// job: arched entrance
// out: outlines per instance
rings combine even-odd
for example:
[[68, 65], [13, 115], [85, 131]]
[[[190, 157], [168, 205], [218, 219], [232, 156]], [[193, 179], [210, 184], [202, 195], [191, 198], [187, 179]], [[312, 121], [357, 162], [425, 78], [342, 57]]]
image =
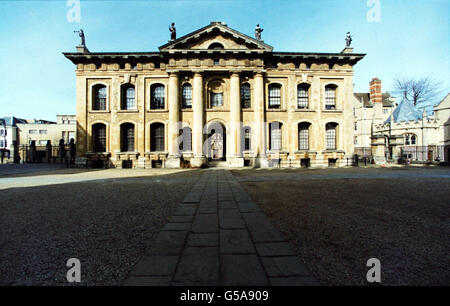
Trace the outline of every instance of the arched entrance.
[[219, 122], [213, 122], [208, 125], [208, 138], [206, 142], [206, 146], [205, 150], [206, 155], [210, 161], [219, 160], [226, 161], [226, 130], [224, 125]]

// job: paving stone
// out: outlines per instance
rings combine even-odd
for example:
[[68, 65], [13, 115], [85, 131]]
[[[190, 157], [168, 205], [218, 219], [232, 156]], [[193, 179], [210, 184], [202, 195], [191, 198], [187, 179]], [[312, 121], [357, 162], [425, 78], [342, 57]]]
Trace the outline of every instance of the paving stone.
[[263, 213], [259, 212], [253, 212], [251, 213], [243, 213], [241, 214], [244, 219], [252, 237], [255, 242], [274, 242], [278, 241], [280, 242], [285, 240], [279, 232], [275, 228], [267, 217]]
[[192, 223], [167, 223], [162, 229], [162, 231], [184, 231], [191, 230], [191, 227]]
[[238, 205], [239, 210], [242, 212], [260, 212], [259, 206], [256, 203], [252, 202], [239, 202]]
[[224, 210], [220, 210], [219, 213], [219, 222], [220, 228], [229, 229], [247, 228], [246, 227], [246, 226], [242, 218], [241, 219], [241, 215], [237, 209], [226, 209]]
[[289, 277], [271, 277], [269, 278], [271, 286], [320, 286], [320, 284], [314, 277], [308, 276], [293, 276]]
[[192, 216], [172, 216], [170, 220], [170, 222], [175, 223], [188, 223], [193, 221], [193, 217], [195, 216], [190, 215]]
[[255, 249], [252, 242], [249, 234], [246, 229], [238, 229], [234, 230], [220, 230], [220, 254], [255, 254]]
[[188, 237], [187, 246], [218, 246], [219, 244], [219, 238], [218, 233], [190, 233]]
[[280, 276], [310, 276], [309, 272], [305, 265], [301, 263], [298, 257], [294, 256], [285, 256], [281, 257], [261, 257], [261, 260], [267, 273], [269, 277]]
[[172, 276], [132, 276], [125, 281], [124, 286], [169, 286], [171, 281]]
[[237, 208], [237, 206], [236, 202], [232, 201], [219, 201], [219, 209], [233, 209]]
[[220, 275], [218, 248], [216, 247], [187, 247], [183, 253], [174, 278], [174, 284], [183, 285], [219, 285]]
[[213, 206], [200, 206], [198, 212], [200, 214], [217, 214], [218, 207], [217, 209], [217, 204]]
[[192, 232], [197, 233], [213, 233], [218, 232], [218, 215], [216, 214], [197, 214], [194, 219], [192, 226]]
[[289, 243], [285, 242], [267, 242], [263, 243], [256, 243], [255, 246], [257, 250], [258, 255], [261, 256], [283, 256], [290, 255], [295, 256], [296, 254]]
[[268, 280], [260, 263], [256, 255], [221, 255], [221, 274], [222, 280], [221, 285], [230, 286], [260, 286], [269, 285]]
[[133, 276], [170, 276], [174, 274], [175, 270], [178, 260], [179, 256], [169, 255], [151, 255], [149, 256], [144, 256], [133, 269], [130, 275]]
[[196, 207], [179, 207], [175, 210], [174, 215], [177, 216], [192, 216], [194, 215], [196, 211]]
[[189, 231], [161, 231], [158, 235], [154, 242], [149, 246], [148, 254], [157, 255], [180, 255], [183, 248]]

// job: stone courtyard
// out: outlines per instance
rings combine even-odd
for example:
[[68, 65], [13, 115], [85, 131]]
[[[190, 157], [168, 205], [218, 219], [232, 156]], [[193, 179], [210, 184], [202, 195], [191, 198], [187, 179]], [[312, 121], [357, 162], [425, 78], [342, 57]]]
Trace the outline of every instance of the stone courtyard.
[[65, 278], [67, 259], [73, 257], [81, 259], [83, 285], [365, 285], [365, 262], [370, 256], [381, 257], [383, 275], [382, 284], [448, 284], [449, 219], [448, 208], [450, 170], [446, 168], [369, 168], [319, 169], [230, 170], [218, 169], [193, 170], [165, 169], [137, 170], [125, 169], [91, 170], [32, 167], [15, 168], [1, 165], [0, 170], [0, 189], [2, 193], [0, 224], [1, 230], [0, 285], [68, 285]]

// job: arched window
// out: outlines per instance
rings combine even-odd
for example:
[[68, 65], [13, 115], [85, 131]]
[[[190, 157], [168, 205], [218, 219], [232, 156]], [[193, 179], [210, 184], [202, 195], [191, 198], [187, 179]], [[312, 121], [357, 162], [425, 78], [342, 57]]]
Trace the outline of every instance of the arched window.
[[180, 143], [179, 147], [180, 151], [184, 152], [188, 152], [192, 151], [192, 132], [190, 127], [184, 127], [184, 128], [180, 130]]
[[151, 109], [164, 109], [165, 107], [165, 86], [161, 84], [153, 84], [151, 87], [151, 106], [150, 104]]
[[192, 108], [192, 87], [189, 83], [185, 83], [182, 87], [182, 108], [184, 108], [188, 109]]
[[224, 47], [221, 43], [215, 42], [211, 44], [210, 44], [208, 48], [208, 49], [219, 50], [224, 49]]
[[247, 151], [251, 150], [251, 128], [247, 126], [246, 125], [243, 129], [244, 133], [244, 150]]
[[311, 124], [307, 122], [302, 122], [298, 124], [298, 149], [301, 150], [309, 150], [309, 132], [310, 126]]
[[282, 123], [278, 122], [271, 122], [269, 126], [270, 130], [270, 134], [269, 145], [270, 150], [277, 151], [281, 150], [282, 148]]
[[329, 110], [333, 110], [336, 109], [336, 86], [332, 84], [328, 84], [330, 85], [325, 86], [325, 109]]
[[416, 145], [417, 141], [417, 136], [415, 134], [407, 133], [408, 134], [404, 134], [404, 141], [405, 145]]
[[279, 109], [281, 106], [281, 85], [279, 84], [270, 84], [269, 87], [269, 108], [274, 109]]
[[251, 98], [250, 85], [247, 83], [243, 83], [241, 86], [240, 90], [241, 98], [241, 107], [242, 109], [246, 109], [251, 108]]
[[107, 89], [105, 85], [104, 85], [98, 84], [100, 85], [95, 85], [93, 88], [93, 110], [106, 110], [106, 109]]
[[125, 123], [120, 126], [121, 140], [121, 152], [132, 152], [135, 150], [134, 147], [135, 129], [134, 124], [130, 123]]
[[135, 89], [134, 85], [130, 84], [127, 84], [122, 86], [121, 95], [121, 109], [123, 110], [127, 110], [136, 109], [135, 98]]
[[337, 123], [327, 123], [326, 126], [326, 149], [329, 150], [336, 150], [337, 146], [336, 145], [336, 135]]
[[165, 137], [164, 124], [160, 123], [154, 123], [150, 125], [151, 135], [151, 151], [164, 151], [165, 149]]
[[298, 109], [305, 109], [309, 108], [309, 85], [307, 84], [299, 84], [297, 90], [297, 105]]
[[93, 144], [93, 151], [96, 152], [106, 152], [106, 125], [101, 123], [97, 123], [92, 126]]
[[208, 89], [210, 93], [210, 107], [218, 107], [223, 106], [223, 90], [222, 81], [218, 80], [216, 80], [209, 83]]

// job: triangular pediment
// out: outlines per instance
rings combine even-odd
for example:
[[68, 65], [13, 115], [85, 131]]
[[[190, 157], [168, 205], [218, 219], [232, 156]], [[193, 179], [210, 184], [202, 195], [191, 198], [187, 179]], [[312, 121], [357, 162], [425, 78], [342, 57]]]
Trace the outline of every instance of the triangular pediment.
[[217, 46], [226, 50], [251, 50], [272, 51], [274, 48], [266, 44], [262, 41], [253, 38], [228, 27], [227, 25], [221, 22], [211, 22], [211, 24], [198, 30], [183, 36], [168, 43], [158, 48], [160, 51], [179, 50], [200, 50], [213, 49]]

